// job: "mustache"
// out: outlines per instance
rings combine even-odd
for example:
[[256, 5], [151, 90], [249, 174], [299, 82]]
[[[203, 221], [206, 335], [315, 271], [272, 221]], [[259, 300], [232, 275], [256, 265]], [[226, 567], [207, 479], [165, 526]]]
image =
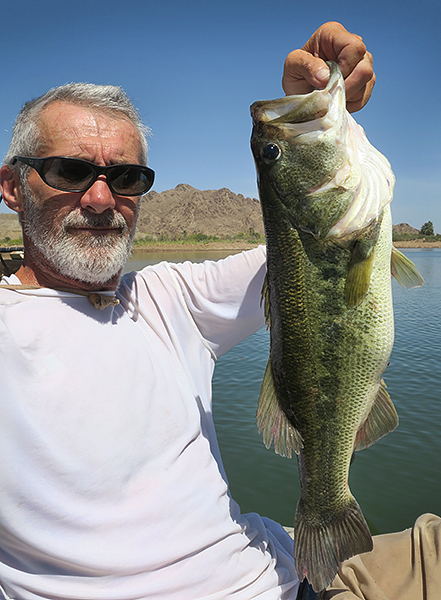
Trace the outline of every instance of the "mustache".
[[66, 215], [62, 222], [62, 226], [65, 231], [71, 228], [93, 227], [112, 228], [118, 228], [125, 232], [128, 228], [126, 221], [120, 213], [113, 211], [109, 209], [100, 214], [96, 214], [90, 213], [81, 209], [77, 209]]

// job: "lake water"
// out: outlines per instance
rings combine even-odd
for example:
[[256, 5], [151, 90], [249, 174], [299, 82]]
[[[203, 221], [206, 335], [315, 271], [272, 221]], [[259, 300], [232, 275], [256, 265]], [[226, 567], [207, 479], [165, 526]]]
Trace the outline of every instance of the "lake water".
[[[441, 249], [419, 250], [404, 250], [416, 265], [427, 283], [421, 288], [404, 290], [394, 280], [395, 343], [389, 366], [384, 377], [400, 418], [400, 424], [397, 429], [370, 448], [357, 453], [350, 474], [350, 486], [371, 526], [379, 532], [397, 531], [411, 526], [418, 516], [426, 512], [441, 514], [441, 320]], [[260, 386], [268, 356], [269, 334], [264, 328], [222, 357], [217, 364], [213, 383], [214, 417], [223, 459], [233, 497], [239, 504], [243, 512], [258, 512], [286, 525], [292, 525], [299, 489], [296, 459], [285, 459], [265, 448], [257, 432], [255, 415]], [[130, 270], [163, 260], [173, 261], [214, 259], [222, 257], [228, 253], [210, 252], [176, 253], [164, 252], [139, 254], [127, 265]]]

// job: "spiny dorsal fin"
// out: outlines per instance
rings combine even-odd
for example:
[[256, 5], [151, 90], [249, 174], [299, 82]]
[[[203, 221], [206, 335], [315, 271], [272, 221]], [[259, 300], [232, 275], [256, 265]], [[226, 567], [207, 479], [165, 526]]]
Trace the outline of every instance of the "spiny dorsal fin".
[[412, 261], [396, 248], [392, 246], [391, 263], [391, 272], [400, 285], [406, 289], [414, 287], [420, 287], [425, 283], [423, 278]]
[[398, 416], [395, 408], [386, 389], [386, 385], [382, 379], [380, 387], [375, 401], [367, 418], [357, 433], [354, 448], [356, 451], [361, 450], [370, 446], [376, 442], [381, 438], [395, 429], [398, 425]]
[[269, 449], [274, 439], [274, 447], [276, 453], [289, 458], [292, 458], [292, 450], [298, 453], [303, 446], [302, 438], [299, 432], [291, 425], [280, 406], [277, 398], [270, 360], [269, 359], [265, 372], [261, 388], [257, 412], [257, 422], [259, 433], [261, 432], [265, 446]]

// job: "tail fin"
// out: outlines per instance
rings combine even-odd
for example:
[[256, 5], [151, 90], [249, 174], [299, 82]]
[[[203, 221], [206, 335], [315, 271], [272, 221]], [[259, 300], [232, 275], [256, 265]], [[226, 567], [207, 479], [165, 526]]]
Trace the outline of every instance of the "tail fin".
[[301, 582], [306, 577], [313, 587], [314, 591], [318, 592], [326, 588], [336, 576], [340, 563], [354, 555], [372, 550], [373, 544], [371, 534], [358, 504], [351, 494], [343, 512], [335, 515], [328, 514], [325, 518], [311, 516], [301, 497], [297, 507], [294, 528], [294, 556], [297, 573]]

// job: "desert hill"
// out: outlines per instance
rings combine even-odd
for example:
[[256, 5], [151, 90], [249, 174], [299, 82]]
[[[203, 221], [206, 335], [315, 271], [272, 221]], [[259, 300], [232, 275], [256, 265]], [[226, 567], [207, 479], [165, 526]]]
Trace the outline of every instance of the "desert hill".
[[393, 233], [400, 234], [400, 235], [405, 234], [418, 234], [419, 230], [413, 227], [406, 223], [401, 223], [393, 226]]
[[152, 191], [145, 195], [142, 200], [137, 232], [152, 234], [156, 236], [163, 235], [172, 237], [182, 235], [184, 231], [188, 234], [202, 233], [206, 235], [226, 236], [248, 231], [251, 227], [256, 232], [263, 233], [263, 224], [259, 200], [233, 193], [225, 187], [219, 190], [199, 190], [187, 184], [178, 184], [176, 188], [159, 193]]

